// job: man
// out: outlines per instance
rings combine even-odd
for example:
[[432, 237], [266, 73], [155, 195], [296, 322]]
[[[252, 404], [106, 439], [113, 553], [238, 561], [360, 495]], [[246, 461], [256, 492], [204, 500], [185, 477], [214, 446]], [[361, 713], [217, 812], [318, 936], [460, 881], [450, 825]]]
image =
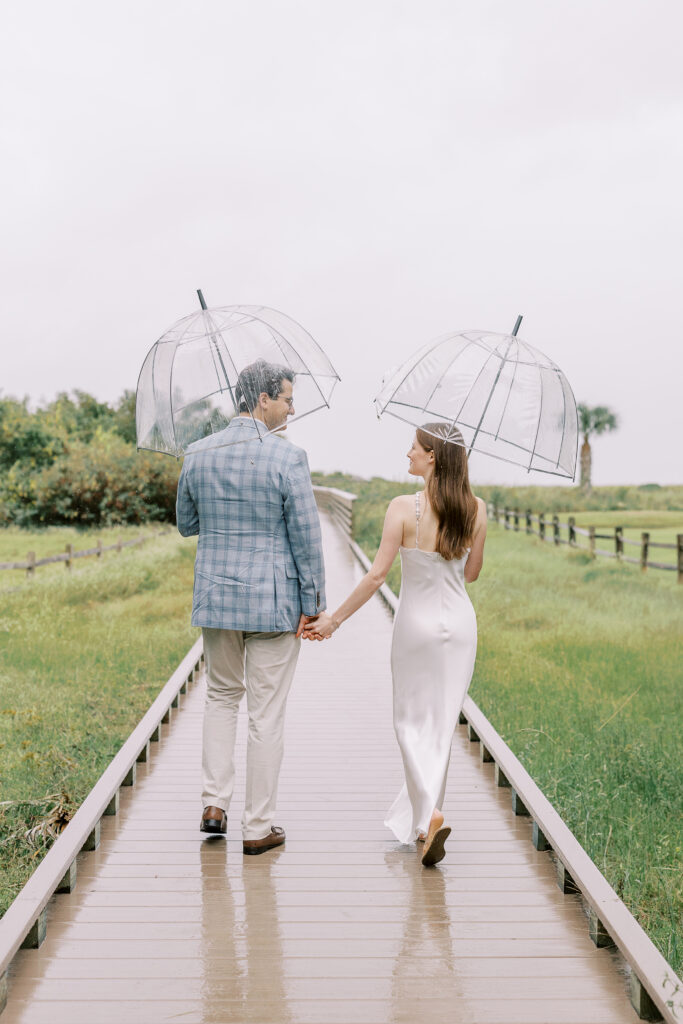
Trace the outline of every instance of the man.
[[285, 842], [285, 830], [273, 824], [283, 743], [285, 705], [297, 661], [304, 624], [325, 608], [324, 573], [320, 525], [305, 452], [271, 431], [285, 431], [287, 417], [294, 414], [292, 371], [260, 360], [242, 370], [235, 389], [240, 411], [221, 434], [191, 445], [178, 483], [177, 524], [182, 536], [199, 535], [195, 567], [192, 625], [202, 626], [207, 678], [203, 736], [203, 812], [200, 827], [203, 832], [224, 833], [234, 785], [234, 747], [239, 703], [246, 691], [249, 719], [245, 803], [242, 824], [244, 854], [260, 854]]

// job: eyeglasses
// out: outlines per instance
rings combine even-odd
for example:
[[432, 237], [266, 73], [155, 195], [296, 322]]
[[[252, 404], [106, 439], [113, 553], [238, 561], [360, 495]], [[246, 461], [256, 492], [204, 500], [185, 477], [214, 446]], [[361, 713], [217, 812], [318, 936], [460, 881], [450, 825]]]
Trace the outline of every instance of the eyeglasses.
[[287, 404], [290, 410], [293, 408], [293, 397], [286, 397], [282, 395], [277, 396], [284, 400]]

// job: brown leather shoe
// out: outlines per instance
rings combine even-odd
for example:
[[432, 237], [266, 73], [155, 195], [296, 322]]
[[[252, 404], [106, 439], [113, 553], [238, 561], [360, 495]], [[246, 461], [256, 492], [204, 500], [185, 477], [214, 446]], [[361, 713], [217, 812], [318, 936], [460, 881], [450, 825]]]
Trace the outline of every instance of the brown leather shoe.
[[207, 833], [218, 834], [227, 832], [227, 815], [222, 809], [214, 806], [207, 806], [204, 810], [200, 824], [200, 830]]
[[269, 835], [260, 840], [243, 840], [243, 853], [246, 855], [257, 855], [265, 852], [268, 850], [281, 845], [285, 843], [285, 831], [282, 827], [273, 826]]

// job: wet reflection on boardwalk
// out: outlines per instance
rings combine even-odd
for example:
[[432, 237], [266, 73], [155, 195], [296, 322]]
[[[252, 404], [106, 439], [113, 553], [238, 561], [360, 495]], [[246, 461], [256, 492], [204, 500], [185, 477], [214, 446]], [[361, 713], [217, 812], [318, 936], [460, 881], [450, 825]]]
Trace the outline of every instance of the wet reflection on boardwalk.
[[[288, 709], [287, 744], [281, 780], [278, 823], [287, 828], [287, 846], [258, 857], [242, 858], [239, 825], [244, 783], [244, 719], [239, 736], [237, 785], [227, 838], [202, 838], [196, 827], [201, 813], [199, 767], [203, 687], [190, 691], [134, 789], [123, 791], [119, 817], [104, 819], [101, 849], [81, 856], [77, 890], [53, 900], [45, 945], [16, 957], [3, 1024], [86, 1024], [180, 1022], [184, 1024], [278, 1024], [371, 1024], [441, 1020], [477, 1024], [521, 1024], [637, 1021], [609, 953], [592, 946], [577, 898], [560, 895], [548, 857], [532, 848], [529, 823], [513, 818], [508, 792], [494, 788], [492, 765], [481, 765], [462, 728], [454, 740], [445, 813], [453, 829], [446, 860], [435, 869], [423, 870], [414, 846], [399, 846], [381, 822], [401, 783], [401, 764], [392, 729], [389, 653], [392, 620], [378, 599], [343, 626], [331, 642], [304, 646]], [[359, 575], [344, 541], [324, 522], [329, 602], [333, 608]]]

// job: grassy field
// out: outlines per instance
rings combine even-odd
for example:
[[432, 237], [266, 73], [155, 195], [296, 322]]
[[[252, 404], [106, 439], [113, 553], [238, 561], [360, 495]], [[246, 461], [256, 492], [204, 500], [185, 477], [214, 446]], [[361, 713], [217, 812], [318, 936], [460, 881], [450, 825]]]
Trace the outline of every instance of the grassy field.
[[[49, 574], [47, 569], [2, 595], [0, 615], [0, 914], [5, 910], [50, 844], [45, 822], [50, 818], [58, 825], [76, 809], [198, 635], [189, 626], [195, 541], [181, 539], [176, 532], [100, 560], [82, 559], [70, 573]], [[68, 530], [54, 530], [43, 535], [21, 534], [19, 538], [33, 549], [62, 550]], [[11, 532], [0, 532], [0, 542], [11, 547]], [[88, 536], [79, 535], [74, 546], [88, 547]], [[37, 829], [33, 843], [26, 841], [26, 833]]]
[[[72, 545], [74, 552], [95, 547], [99, 538], [104, 547], [117, 543], [120, 538], [124, 543], [144, 536], [150, 538], [165, 529], [172, 530], [160, 524], [151, 524], [145, 527], [135, 526], [120, 526], [95, 530], [80, 530], [73, 527], [52, 527], [41, 530], [29, 531], [16, 527], [0, 528], [0, 562], [25, 562], [29, 551], [33, 551], [37, 559], [63, 553], [68, 543]], [[26, 570], [0, 570], [0, 590], [20, 584], [26, 579]], [[66, 574], [64, 562], [37, 567], [34, 575], [43, 579]], [[93, 562], [90, 558], [74, 560], [73, 565], [80, 568]], [[104, 563], [119, 556], [117, 552], [105, 552], [101, 557]]]
[[[683, 969], [683, 745], [681, 741], [681, 669], [683, 650], [683, 587], [677, 586], [674, 573], [650, 572], [644, 576], [634, 567], [554, 546], [492, 525], [488, 534], [483, 573], [470, 590], [479, 623], [479, 649], [471, 695], [517, 755], [677, 973]], [[410, 485], [338, 476], [318, 480], [360, 495], [354, 511], [357, 539], [371, 558], [376, 551], [386, 506], [392, 495], [410, 492]], [[650, 512], [639, 510], [634, 528], [676, 529], [665, 510]], [[400, 568], [395, 563], [388, 581], [396, 593], [400, 585]], [[587, 511], [586, 520], [596, 521], [596, 511]], [[612, 512], [604, 510], [605, 526]], [[672, 512], [681, 524], [683, 515]]]
[[477, 493], [486, 500], [497, 504], [500, 508], [517, 506], [523, 511], [528, 508], [535, 513], [543, 512], [547, 514], [573, 512], [626, 512], [630, 514], [639, 511], [648, 513], [666, 511], [683, 513], [683, 486], [671, 486], [661, 487], [654, 483], [640, 486], [621, 486], [597, 487], [587, 494], [578, 487], [538, 486], [522, 487], [474, 486]]

